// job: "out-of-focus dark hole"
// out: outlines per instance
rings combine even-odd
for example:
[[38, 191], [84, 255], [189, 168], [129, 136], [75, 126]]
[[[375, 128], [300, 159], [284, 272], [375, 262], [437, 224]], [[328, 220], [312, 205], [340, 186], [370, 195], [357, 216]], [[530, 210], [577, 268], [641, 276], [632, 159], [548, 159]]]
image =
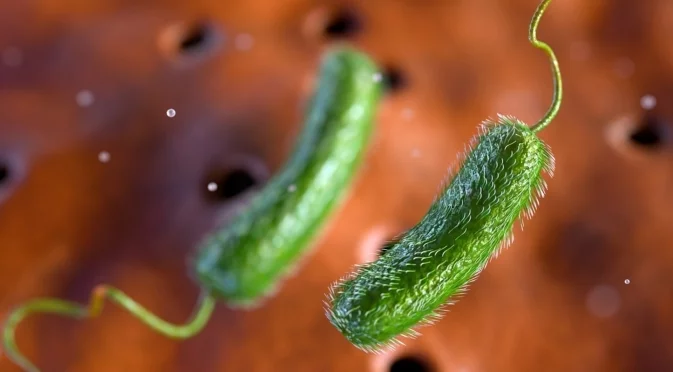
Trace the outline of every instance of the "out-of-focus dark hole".
[[430, 372], [431, 370], [430, 366], [427, 362], [420, 358], [416, 356], [404, 356], [393, 361], [389, 369], [390, 372]]
[[408, 83], [406, 76], [398, 68], [392, 67], [387, 67], [383, 72], [383, 81], [385, 88], [388, 92], [393, 92], [397, 91], [406, 87]]
[[363, 29], [363, 23], [359, 14], [353, 9], [347, 8], [334, 13], [332, 17], [325, 26], [324, 35], [329, 38], [346, 38], [354, 36]]
[[234, 169], [228, 172], [212, 178], [208, 181], [207, 190], [211, 197], [220, 201], [232, 199], [242, 194], [257, 185], [258, 181], [251, 173], [244, 169]]
[[10, 172], [9, 167], [5, 164], [0, 163], [0, 186], [1, 186], [7, 183], [10, 179]]
[[651, 149], [656, 149], [664, 144], [668, 136], [666, 125], [659, 119], [653, 116], [647, 116], [642, 121], [630, 134], [629, 138], [632, 143], [638, 146]]
[[214, 32], [209, 24], [205, 23], [199, 23], [186, 30], [186, 31], [179, 41], [179, 51], [182, 53], [187, 54], [195, 52], [202, 51], [212, 44], [213, 34]]

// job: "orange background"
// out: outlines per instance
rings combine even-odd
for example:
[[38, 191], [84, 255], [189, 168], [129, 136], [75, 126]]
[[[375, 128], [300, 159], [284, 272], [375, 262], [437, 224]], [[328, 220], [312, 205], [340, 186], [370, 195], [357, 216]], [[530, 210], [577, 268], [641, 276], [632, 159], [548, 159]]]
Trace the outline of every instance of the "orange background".
[[[673, 273], [671, 120], [673, 116], [673, 1], [555, 0], [542, 20], [538, 36], [553, 47], [560, 61], [566, 91], [559, 118], [539, 136], [553, 148], [557, 169], [535, 218], [515, 232], [515, 243], [485, 270], [469, 291], [438, 324], [420, 329], [424, 335], [391, 353], [373, 356], [356, 350], [325, 319], [322, 301], [329, 285], [357, 264], [372, 259], [383, 242], [414, 225], [426, 211], [449, 167], [483, 120], [502, 112], [532, 123], [546, 111], [552, 92], [547, 58], [527, 42], [528, 23], [538, 2], [531, 0], [371, 0], [367, 1], [255, 0], [242, 1], [0, 0], [0, 309], [3, 314], [27, 299], [46, 294], [85, 302], [92, 287], [103, 281], [119, 287], [168, 320], [179, 322], [188, 317], [199, 290], [189, 271], [189, 260], [205, 232], [224, 222], [282, 166], [293, 146], [321, 53], [334, 42], [348, 41], [368, 52], [386, 70], [393, 83], [379, 111], [375, 138], [352, 194], [310, 256], [274, 297], [253, 311], [232, 311], [222, 305], [200, 336], [179, 343], [155, 334], [113, 305], [98, 319], [82, 322], [48, 316], [32, 317], [19, 327], [19, 346], [46, 372], [191, 371], [415, 371], [573, 371], [673, 371]], [[207, 191], [209, 181], [231, 193]], [[1, 371], [18, 370], [3, 357]], [[394, 362], [408, 356], [406, 368]]]

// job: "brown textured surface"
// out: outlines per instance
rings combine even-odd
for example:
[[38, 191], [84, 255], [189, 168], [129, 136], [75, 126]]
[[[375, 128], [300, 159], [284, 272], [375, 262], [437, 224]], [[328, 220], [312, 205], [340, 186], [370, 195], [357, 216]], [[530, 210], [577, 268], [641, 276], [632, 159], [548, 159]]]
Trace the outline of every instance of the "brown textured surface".
[[[187, 270], [188, 257], [202, 236], [241, 202], [208, 197], [208, 180], [243, 167], [262, 183], [281, 166], [294, 141], [320, 53], [330, 42], [321, 33], [327, 23], [346, 9], [360, 16], [362, 25], [347, 36], [384, 65], [402, 72], [402, 84], [387, 97], [380, 111], [377, 134], [366, 165], [348, 201], [313, 254], [275, 297], [253, 312], [233, 312], [221, 306], [205, 332], [190, 341], [175, 343], [155, 334], [112, 305], [96, 320], [79, 323], [47, 316], [31, 318], [20, 327], [19, 345], [46, 371], [387, 371], [393, 357], [417, 354], [439, 371], [666, 371], [673, 369], [673, 274], [670, 131], [673, 65], [673, 7], [670, 1], [554, 1], [538, 35], [557, 50], [565, 80], [565, 102], [558, 120], [541, 134], [556, 154], [557, 171], [539, 211], [510, 249], [494, 261], [445, 318], [392, 355], [374, 356], [357, 351], [325, 320], [321, 304], [328, 285], [357, 263], [371, 258], [379, 243], [411, 226], [424, 213], [446, 171], [483, 119], [501, 112], [532, 122], [546, 110], [552, 87], [545, 57], [527, 44], [526, 31], [537, 1], [423, 1], [381, 0], [364, 2], [308, 1], [165, 1], [1, 0], [0, 10], [0, 158], [12, 171], [0, 189], [0, 308], [3, 314], [12, 306], [37, 295], [53, 295], [84, 301], [94, 284], [111, 282], [168, 319], [178, 322], [188, 316], [198, 291]], [[202, 24], [214, 37], [201, 49], [178, 52], [179, 36]], [[629, 141], [629, 132], [648, 123], [660, 141], [644, 145]], [[85, 88], [96, 98], [90, 107], [78, 107], [75, 97]], [[640, 106], [640, 98], [648, 93], [658, 98], [656, 107], [647, 113]], [[98, 161], [100, 151], [110, 152], [110, 162]], [[2, 358], [1, 371], [17, 370]], [[178, 112], [173, 119], [165, 115], [170, 107]], [[254, 43], [245, 49], [246, 38], [249, 33]]]

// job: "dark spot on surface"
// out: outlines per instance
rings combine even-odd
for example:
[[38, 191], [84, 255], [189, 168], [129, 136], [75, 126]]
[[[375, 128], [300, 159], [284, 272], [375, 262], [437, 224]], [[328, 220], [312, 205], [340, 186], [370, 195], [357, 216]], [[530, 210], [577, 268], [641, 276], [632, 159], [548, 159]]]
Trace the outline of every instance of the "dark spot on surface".
[[661, 315], [655, 301], [649, 304], [639, 304], [636, 312], [632, 312], [629, 317], [621, 320], [626, 332], [622, 333], [617, 340], [622, 341], [615, 345], [615, 355], [619, 356], [619, 364], [627, 370], [638, 371], [669, 371], [673, 361], [673, 355], [670, 351], [670, 334], [671, 330], [670, 321]]
[[334, 13], [325, 25], [324, 32], [325, 37], [332, 39], [335, 38], [347, 38], [352, 37], [362, 31], [363, 27], [363, 22], [359, 14], [354, 9], [346, 8]]
[[186, 29], [179, 42], [179, 50], [181, 53], [186, 54], [203, 51], [213, 44], [214, 36], [214, 31], [212, 26], [206, 23], [200, 23]]
[[656, 149], [662, 146], [668, 138], [668, 128], [662, 120], [654, 116], [648, 115], [636, 126], [633, 129], [629, 135], [629, 140], [636, 146], [648, 149]]
[[169, 59], [193, 57], [206, 55], [216, 50], [222, 43], [224, 39], [222, 34], [214, 24], [207, 22], [198, 22], [193, 24], [176, 24], [169, 27], [160, 35], [159, 46], [162, 51]]
[[400, 90], [404, 88], [408, 85], [408, 81], [404, 73], [400, 69], [393, 67], [386, 67], [383, 72], [383, 83], [387, 92], [395, 92]]
[[217, 189], [210, 191], [206, 186], [206, 191], [209, 194], [210, 198], [222, 201], [234, 198], [244, 193], [257, 185], [259, 180], [250, 172], [245, 169], [240, 168], [238, 169], [234, 169], [218, 175], [211, 176], [207, 182], [207, 184], [215, 183]]
[[618, 249], [610, 239], [612, 232], [594, 226], [586, 221], [576, 221], [563, 228], [554, 236], [549, 236], [543, 244], [546, 248], [540, 251], [544, 272], [559, 282], [565, 283], [582, 293], [587, 288], [594, 285], [597, 281], [609, 276]]
[[430, 365], [424, 360], [419, 357], [415, 356], [405, 356], [394, 360], [390, 366], [389, 371], [392, 372], [430, 372], [431, 370]]
[[613, 42], [618, 39], [622, 45], [627, 45], [636, 44], [647, 38], [648, 26], [649, 28], [648, 19], [650, 18], [647, 13], [648, 7], [642, 6], [640, 2], [629, 0], [614, 0], [605, 4], [608, 4], [602, 12], [601, 20], [595, 25], [599, 42]]
[[457, 109], [464, 110], [467, 105], [471, 104], [479, 93], [479, 74], [475, 72], [475, 68], [469, 61], [457, 60], [451, 60], [448, 64], [437, 67], [437, 73], [443, 87], [443, 91], [446, 95], [446, 101], [448, 105]]
[[10, 181], [10, 172], [9, 168], [6, 164], [0, 163], [0, 187], [1, 187]]
[[1, 202], [7, 199], [25, 179], [27, 172], [27, 166], [26, 159], [18, 154], [9, 152], [2, 155], [4, 156], [0, 160], [0, 202]]

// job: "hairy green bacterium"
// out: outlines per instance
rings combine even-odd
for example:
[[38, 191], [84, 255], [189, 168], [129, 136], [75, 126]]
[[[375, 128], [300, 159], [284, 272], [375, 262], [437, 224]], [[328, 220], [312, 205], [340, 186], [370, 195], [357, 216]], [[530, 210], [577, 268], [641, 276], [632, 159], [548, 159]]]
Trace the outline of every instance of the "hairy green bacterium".
[[531, 218], [547, 186], [541, 174], [545, 172], [552, 176], [554, 161], [550, 148], [535, 134], [550, 123], [559, 111], [562, 98], [561, 76], [556, 57], [548, 45], [537, 40], [536, 33], [540, 18], [551, 0], [543, 0], [532, 18], [529, 30], [529, 39], [534, 46], [545, 51], [550, 59], [554, 81], [554, 95], [552, 105], [542, 119], [531, 127], [513, 117], [500, 115], [496, 121], [486, 121], [459, 160], [462, 165], [435, 200], [422, 220], [403, 235], [392, 241], [387, 251], [374, 262], [358, 266], [352, 274], [335, 283], [330, 288], [326, 312], [329, 321], [353, 344], [362, 350], [377, 352], [400, 343], [399, 336], [413, 337], [419, 335], [415, 327], [439, 319], [442, 315], [442, 305], [463, 292], [500, 250], [511, 243], [513, 226], [518, 218]]

